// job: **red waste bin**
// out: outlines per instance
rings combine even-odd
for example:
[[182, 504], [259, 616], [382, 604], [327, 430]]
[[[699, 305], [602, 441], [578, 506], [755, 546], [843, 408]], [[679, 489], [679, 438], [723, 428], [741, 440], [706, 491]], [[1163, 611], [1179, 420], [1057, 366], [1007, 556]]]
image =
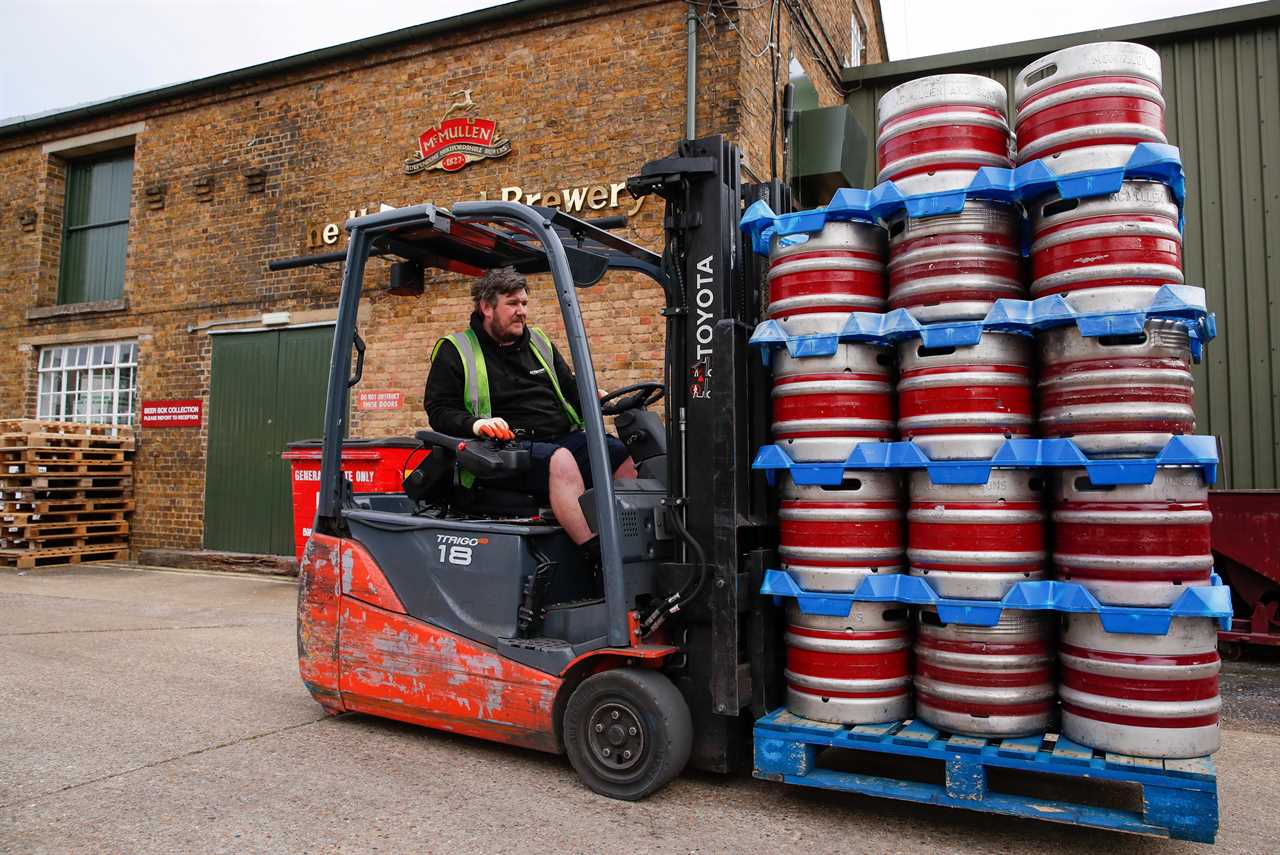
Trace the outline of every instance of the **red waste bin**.
[[[378, 439], [348, 439], [343, 442], [342, 471], [356, 493], [398, 493], [403, 491], [402, 483], [407, 473], [417, 466], [427, 454], [416, 439], [405, 437], [389, 437]], [[319, 439], [290, 442], [281, 458], [290, 462], [296, 556], [300, 561], [306, 544], [311, 534], [317, 507], [323, 442]]]

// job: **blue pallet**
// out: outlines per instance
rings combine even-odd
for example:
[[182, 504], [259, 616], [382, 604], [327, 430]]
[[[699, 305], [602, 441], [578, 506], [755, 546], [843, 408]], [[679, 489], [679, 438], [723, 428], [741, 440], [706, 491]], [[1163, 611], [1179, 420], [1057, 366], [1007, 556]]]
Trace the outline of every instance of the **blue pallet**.
[[993, 469], [1043, 469], [1084, 468], [1095, 485], [1151, 484], [1158, 468], [1170, 466], [1193, 466], [1200, 469], [1207, 485], [1215, 483], [1218, 463], [1217, 442], [1213, 436], [1187, 435], [1172, 437], [1161, 452], [1151, 457], [1090, 459], [1069, 439], [1007, 439], [991, 458], [983, 460], [931, 460], [917, 443], [909, 441], [883, 442], [870, 440], [856, 444], [845, 461], [823, 462], [802, 462], [793, 460], [780, 443], [761, 447], [751, 466], [765, 472], [770, 484], [776, 483], [776, 472], [787, 471], [795, 483], [804, 485], [839, 486], [847, 470], [927, 470], [933, 483], [975, 485], [986, 484]]
[[864, 342], [890, 346], [904, 340], [919, 338], [927, 347], [976, 346], [985, 330], [1026, 335], [1074, 324], [1085, 337], [1140, 334], [1151, 318], [1177, 321], [1188, 331], [1192, 358], [1199, 363], [1205, 344], [1216, 336], [1216, 317], [1206, 309], [1205, 289], [1193, 286], [1169, 284], [1160, 287], [1144, 309], [1084, 313], [1076, 311], [1061, 295], [1055, 294], [1033, 300], [998, 299], [984, 319], [921, 324], [904, 308], [885, 313], [851, 312], [839, 332], [824, 334], [788, 335], [781, 323], [775, 320], [762, 321], [753, 332], [750, 343], [761, 348], [762, 357], [767, 367], [774, 348], [785, 347], [793, 357], [832, 356], [841, 342]]
[[1173, 618], [1215, 618], [1223, 631], [1230, 628], [1233, 611], [1230, 589], [1213, 573], [1211, 586], [1188, 587], [1169, 608], [1145, 608], [1102, 605], [1081, 583], [1053, 580], [1017, 582], [1000, 601], [992, 601], [946, 598], [939, 595], [926, 578], [902, 574], [872, 575], [863, 579], [852, 593], [803, 590], [787, 570], [767, 570], [760, 593], [780, 598], [795, 599], [801, 613], [828, 616], [847, 616], [854, 602], [887, 602], [936, 607], [942, 623], [994, 627], [1005, 609], [1043, 611], [1099, 615], [1103, 628], [1108, 632], [1166, 636]]
[[1019, 199], [1025, 202], [1054, 191], [1065, 199], [1108, 195], [1119, 191], [1124, 180], [1141, 179], [1159, 181], [1169, 186], [1178, 204], [1180, 212], [1179, 229], [1183, 227], [1181, 212], [1186, 198], [1185, 176], [1179, 152], [1175, 146], [1155, 143], [1139, 143], [1135, 148], [1126, 165], [1118, 167], [1059, 174], [1053, 170], [1051, 158], [1034, 160], [1015, 168], [1013, 182], [1017, 188]]
[[1054, 173], [1051, 159], [1036, 160], [1011, 170], [994, 167], [981, 167], [968, 186], [954, 190], [916, 194], [905, 194], [890, 180], [868, 190], [846, 188], [837, 191], [826, 207], [778, 215], [762, 200], [748, 207], [739, 226], [750, 238], [754, 253], [768, 256], [771, 238], [776, 234], [803, 242], [809, 234], [820, 231], [828, 222], [856, 220], [876, 223], [905, 210], [911, 217], [927, 217], [960, 212], [969, 199], [990, 200], [1012, 204], [1028, 201], [1054, 191], [1065, 199], [1108, 195], [1119, 190], [1124, 180], [1143, 179], [1159, 181], [1169, 186], [1179, 207], [1179, 231], [1184, 228], [1185, 177], [1178, 148], [1167, 144], [1140, 143], [1124, 166], [1062, 174]]
[[904, 211], [911, 217], [918, 218], [959, 213], [970, 200], [994, 201], [1014, 205], [1020, 201], [1015, 170], [996, 167], [981, 167], [966, 187], [953, 190], [914, 194], [903, 193], [892, 180], [883, 182], [870, 191], [868, 202], [869, 211], [873, 217], [884, 220]]
[[[1017, 739], [989, 739], [951, 735], [914, 720], [852, 726], [814, 722], [779, 709], [758, 720], [754, 727], [754, 774], [757, 778], [798, 785], [1076, 825], [1208, 843], [1214, 842], [1218, 825], [1217, 771], [1210, 757], [1163, 761], [1095, 751], [1051, 732]], [[905, 778], [835, 771], [818, 767], [818, 753], [828, 748], [938, 761], [945, 769], [945, 784], [922, 783]], [[1056, 783], [1062, 788], [1073, 785], [1087, 794], [1080, 800], [1039, 798], [990, 791], [986, 774], [992, 768], [1014, 770], [1034, 776], [1060, 776], [1074, 780]], [[1140, 785], [1143, 799], [1141, 811], [1099, 807], [1084, 803], [1095, 789], [1110, 785]]]

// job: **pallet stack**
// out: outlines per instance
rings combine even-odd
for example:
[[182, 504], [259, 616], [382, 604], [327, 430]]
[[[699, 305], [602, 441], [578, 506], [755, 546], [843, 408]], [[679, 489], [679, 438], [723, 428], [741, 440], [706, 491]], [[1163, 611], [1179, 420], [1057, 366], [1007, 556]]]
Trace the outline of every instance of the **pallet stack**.
[[132, 431], [126, 427], [13, 419], [0, 420], [0, 564], [20, 568], [98, 560], [119, 560], [128, 558], [129, 516], [134, 506], [132, 495], [132, 457], [134, 446]]

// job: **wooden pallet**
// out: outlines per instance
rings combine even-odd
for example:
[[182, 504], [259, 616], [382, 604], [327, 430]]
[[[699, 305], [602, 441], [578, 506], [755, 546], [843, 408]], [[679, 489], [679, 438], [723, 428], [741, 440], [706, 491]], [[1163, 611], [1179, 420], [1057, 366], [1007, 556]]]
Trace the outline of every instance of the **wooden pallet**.
[[134, 511], [135, 504], [132, 499], [112, 497], [102, 498], [81, 498], [30, 500], [0, 500], [0, 514], [43, 514], [125, 512]]
[[78, 510], [74, 511], [40, 513], [36, 512], [0, 512], [0, 531], [17, 527], [23, 527], [39, 524], [61, 524], [119, 522], [126, 520], [128, 512], [123, 510], [115, 511], [86, 511]]
[[136, 442], [132, 436], [112, 436], [51, 433], [11, 433], [0, 433], [0, 447], [19, 448], [33, 446], [75, 449], [116, 449], [124, 451], [134, 451]]
[[132, 438], [132, 429], [126, 426], [84, 423], [80, 422], [58, 422], [19, 418], [17, 419], [0, 419], [0, 433], [12, 433], [104, 436], [112, 438], [123, 437]]
[[0, 447], [0, 465], [10, 465], [16, 463], [64, 463], [73, 462], [120, 463], [125, 461], [127, 452], [120, 448], [92, 448], [35, 446]]
[[11, 491], [21, 492], [27, 490], [52, 492], [94, 488], [120, 491], [132, 487], [132, 478], [128, 476], [114, 475], [97, 477], [88, 475], [59, 476], [55, 475], [16, 475], [0, 474], [0, 492], [7, 493]]
[[52, 477], [90, 476], [95, 477], [128, 476], [132, 475], [132, 463], [123, 461], [79, 461], [25, 460], [0, 462], [0, 474], [7, 478], [19, 478], [46, 475]]
[[48, 549], [82, 549], [99, 548], [128, 549], [129, 531], [105, 531], [94, 534], [70, 535], [43, 535], [38, 538], [27, 539], [9, 538], [0, 538], [0, 549], [26, 550], [26, 552], [44, 552]]
[[20, 569], [27, 569], [43, 566], [63, 564], [77, 564], [90, 561], [117, 561], [128, 560], [129, 554], [127, 546], [121, 544], [92, 546], [84, 548], [67, 548], [40, 550], [36, 551], [11, 549], [0, 549], [0, 565], [14, 566]]
[[[914, 720], [853, 726], [815, 722], [778, 710], [757, 721], [754, 735], [755, 777], [786, 783], [1128, 832], [1213, 843], [1218, 823], [1216, 773], [1211, 759], [1155, 760], [1100, 752], [1051, 733], [1016, 739], [988, 739], [951, 735]], [[1125, 808], [1098, 805], [1106, 790], [1141, 790], [1141, 807]], [[859, 759], [880, 761], [874, 774], [839, 770], [831, 767]], [[1053, 788], [1053, 798], [1016, 792], [1005, 784], [1005, 778], [1021, 776], [1022, 790]], [[925, 765], [925, 774], [906, 775], [910, 763]], [[1001, 786], [993, 790], [991, 777], [999, 779]]]
[[123, 520], [95, 521], [71, 520], [69, 521], [41, 521], [33, 523], [0, 525], [0, 536], [10, 539], [33, 541], [63, 537], [74, 537], [103, 534], [128, 533], [129, 523]]

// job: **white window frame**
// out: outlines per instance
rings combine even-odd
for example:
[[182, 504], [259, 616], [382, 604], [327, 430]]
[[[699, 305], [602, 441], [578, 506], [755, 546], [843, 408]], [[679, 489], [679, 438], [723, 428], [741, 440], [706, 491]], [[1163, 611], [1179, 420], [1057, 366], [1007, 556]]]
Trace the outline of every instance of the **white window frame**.
[[865, 50], [865, 41], [858, 15], [856, 13], [851, 16], [851, 44], [850, 53], [846, 65], [848, 67], [860, 66], [863, 61], [863, 54]]
[[138, 401], [137, 386], [138, 344], [133, 340], [120, 341], [90, 342], [40, 347], [37, 363], [37, 418], [44, 420], [130, 426], [134, 424]]

